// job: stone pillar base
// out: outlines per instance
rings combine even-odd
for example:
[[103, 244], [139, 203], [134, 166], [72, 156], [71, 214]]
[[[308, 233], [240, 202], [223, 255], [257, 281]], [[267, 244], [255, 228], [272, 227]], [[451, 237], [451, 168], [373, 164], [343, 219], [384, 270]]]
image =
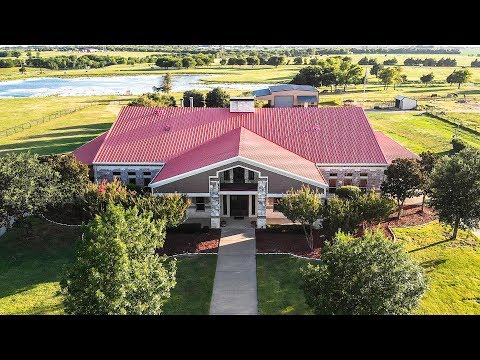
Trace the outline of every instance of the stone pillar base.
[[213, 218], [212, 216], [211, 221], [211, 228], [214, 229], [219, 229], [220, 227], [220, 218]]
[[266, 228], [266, 218], [261, 217], [257, 217], [257, 228], [262, 228], [262, 229]]

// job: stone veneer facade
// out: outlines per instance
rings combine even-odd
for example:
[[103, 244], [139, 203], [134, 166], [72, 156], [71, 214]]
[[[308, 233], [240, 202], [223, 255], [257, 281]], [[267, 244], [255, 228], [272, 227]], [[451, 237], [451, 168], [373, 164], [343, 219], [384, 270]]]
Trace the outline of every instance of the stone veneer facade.
[[[337, 179], [337, 188], [343, 186], [345, 182], [345, 179], [352, 179], [352, 186], [359, 186], [361, 179], [367, 179], [367, 191], [373, 188], [377, 191], [380, 191], [380, 186], [384, 179], [384, 172], [387, 168], [387, 166], [379, 166], [357, 167], [341, 167], [329, 166], [327, 167], [319, 167], [319, 168], [328, 185], [331, 177], [330, 176], [331, 173], [337, 173], [336, 181]], [[368, 173], [366, 178], [360, 176], [361, 173]], [[352, 173], [352, 177], [346, 177], [346, 173]]]
[[144, 172], [151, 172], [150, 179], [154, 179], [158, 172], [162, 169], [163, 165], [94, 165], [94, 175], [95, 181], [101, 181], [105, 179], [110, 182], [113, 181], [114, 176], [113, 173], [117, 172], [121, 173], [119, 177], [121, 181], [125, 183], [129, 183], [129, 179], [128, 172], [135, 172], [136, 184], [140, 186], [144, 186]]

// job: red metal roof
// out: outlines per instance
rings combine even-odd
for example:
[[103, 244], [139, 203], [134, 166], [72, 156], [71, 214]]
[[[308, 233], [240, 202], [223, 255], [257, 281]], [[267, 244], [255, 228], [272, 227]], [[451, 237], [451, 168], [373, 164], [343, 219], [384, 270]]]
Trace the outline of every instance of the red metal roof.
[[81, 162], [88, 165], [91, 165], [101, 145], [105, 139], [108, 132], [107, 130], [106, 132], [94, 139], [84, 144], [78, 148], [72, 154]]
[[267, 166], [282, 170], [298, 177], [305, 178], [317, 183], [326, 184], [324, 179], [314, 163], [242, 127], [239, 127], [229, 132], [207, 142], [168, 161], [162, 170], [152, 182], [153, 183], [167, 179], [210, 165], [239, 156]]
[[419, 156], [413, 153], [397, 142], [383, 133], [379, 131], [374, 131], [375, 136], [380, 146], [385, 157], [389, 165], [394, 159], [401, 158], [419, 158]]
[[242, 127], [306, 159], [316, 163], [351, 163], [386, 164], [386, 160], [379, 146], [373, 131], [362, 108], [353, 106], [344, 107], [300, 108], [258, 108], [252, 113], [230, 113], [229, 109], [219, 108], [196, 108], [168, 107], [160, 108], [127, 106], [123, 108], [93, 160], [93, 163], [134, 162], [165, 162], [237, 128]]

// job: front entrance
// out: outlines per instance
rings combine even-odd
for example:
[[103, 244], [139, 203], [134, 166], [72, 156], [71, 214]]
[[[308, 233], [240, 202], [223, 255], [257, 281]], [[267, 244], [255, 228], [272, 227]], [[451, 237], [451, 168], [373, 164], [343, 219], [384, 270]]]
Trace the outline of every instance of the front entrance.
[[248, 217], [249, 215], [249, 196], [247, 195], [231, 195], [230, 198], [230, 216], [241, 216]]

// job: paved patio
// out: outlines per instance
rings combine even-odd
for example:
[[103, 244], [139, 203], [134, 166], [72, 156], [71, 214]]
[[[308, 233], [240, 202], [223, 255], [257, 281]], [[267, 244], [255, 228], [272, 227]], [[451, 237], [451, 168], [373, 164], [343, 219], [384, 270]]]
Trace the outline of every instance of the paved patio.
[[210, 315], [258, 315], [257, 294], [256, 263], [255, 253], [256, 255], [255, 228], [245, 228], [242, 223], [237, 227], [228, 227], [222, 228], [212, 297], [210, 307]]

